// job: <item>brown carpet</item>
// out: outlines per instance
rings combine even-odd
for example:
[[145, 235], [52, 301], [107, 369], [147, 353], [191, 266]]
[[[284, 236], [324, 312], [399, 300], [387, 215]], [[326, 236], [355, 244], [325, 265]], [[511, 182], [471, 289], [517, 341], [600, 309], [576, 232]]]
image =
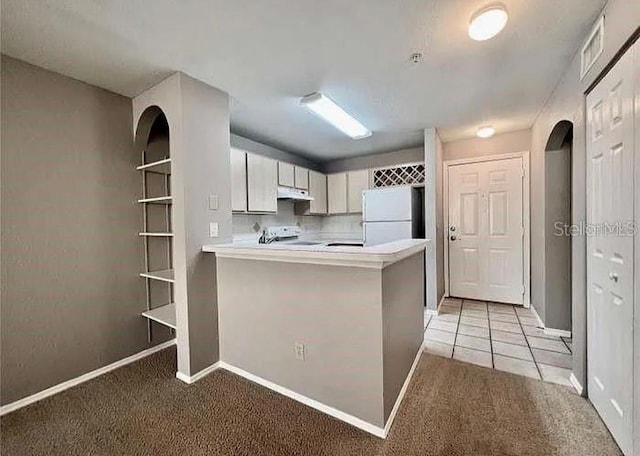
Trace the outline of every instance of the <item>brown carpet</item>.
[[217, 371], [189, 387], [174, 377], [175, 352], [172, 348], [3, 417], [0, 421], [2, 455], [274, 455], [365, 455], [369, 456], [446, 455], [620, 455], [619, 450], [594, 410], [587, 401], [564, 387], [428, 355], [423, 355], [388, 438], [384, 441], [225, 371]]

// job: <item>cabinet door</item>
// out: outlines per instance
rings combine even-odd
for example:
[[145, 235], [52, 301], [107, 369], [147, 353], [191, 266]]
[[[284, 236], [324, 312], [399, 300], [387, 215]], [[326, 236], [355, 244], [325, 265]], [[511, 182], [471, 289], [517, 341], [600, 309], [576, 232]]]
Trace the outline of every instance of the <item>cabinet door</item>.
[[276, 161], [259, 155], [247, 153], [247, 190], [248, 212], [277, 212], [277, 195], [278, 173], [278, 166]]
[[358, 171], [353, 171], [348, 173], [348, 199], [347, 211], [350, 213], [362, 213], [362, 193], [369, 188], [369, 170], [360, 170]]
[[232, 210], [235, 211], [243, 212], [247, 211], [247, 183], [246, 152], [232, 147], [230, 151], [231, 173]]
[[308, 171], [309, 181], [309, 191], [314, 200], [310, 202], [310, 208], [309, 213], [319, 215], [327, 215], [327, 176], [321, 173], [313, 171]]
[[294, 187], [295, 183], [294, 174], [294, 165], [284, 162], [278, 162], [278, 185], [283, 186], [290, 187]]
[[328, 210], [328, 214], [342, 214], [347, 212], [347, 173], [339, 173], [337, 174], [330, 174], [327, 178], [327, 188]]
[[309, 170], [301, 167], [295, 166], [295, 188], [305, 190], [309, 190]]

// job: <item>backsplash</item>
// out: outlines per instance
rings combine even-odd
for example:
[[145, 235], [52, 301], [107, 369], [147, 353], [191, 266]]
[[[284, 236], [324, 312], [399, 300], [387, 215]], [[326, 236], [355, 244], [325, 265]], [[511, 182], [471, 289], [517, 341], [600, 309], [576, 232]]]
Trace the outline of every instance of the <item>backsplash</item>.
[[306, 234], [327, 233], [338, 235], [342, 237], [353, 237], [360, 238], [362, 234], [362, 218], [360, 214], [324, 216], [299, 216], [294, 214], [294, 202], [289, 200], [278, 200], [277, 214], [244, 214], [236, 213], [232, 216], [234, 236], [255, 234], [263, 228], [267, 226], [298, 225], [302, 230], [302, 237]]

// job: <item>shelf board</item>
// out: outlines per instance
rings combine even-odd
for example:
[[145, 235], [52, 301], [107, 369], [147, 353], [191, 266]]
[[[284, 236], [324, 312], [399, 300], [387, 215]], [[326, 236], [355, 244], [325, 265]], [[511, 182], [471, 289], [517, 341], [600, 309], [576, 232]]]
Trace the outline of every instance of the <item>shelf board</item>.
[[141, 232], [140, 231], [139, 236], [154, 237], [173, 237], [174, 235], [173, 233], [167, 232]]
[[161, 160], [141, 165], [136, 167], [137, 170], [154, 172], [162, 174], [171, 174], [171, 158]]
[[142, 316], [174, 329], [176, 329], [176, 307], [175, 303], [171, 303], [147, 311], [142, 313]]
[[140, 273], [140, 276], [146, 278], [161, 281], [172, 283], [175, 281], [174, 276], [174, 269], [168, 269], [164, 270], [151, 271]]
[[172, 196], [166, 196], [162, 197], [158, 197], [141, 199], [138, 200], [138, 203], [161, 204], [172, 204]]

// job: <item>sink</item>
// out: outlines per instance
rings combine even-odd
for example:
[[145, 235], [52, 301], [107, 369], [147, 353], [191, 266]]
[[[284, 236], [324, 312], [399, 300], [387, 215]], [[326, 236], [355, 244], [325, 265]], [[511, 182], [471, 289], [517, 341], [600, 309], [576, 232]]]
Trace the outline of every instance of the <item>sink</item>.
[[322, 244], [321, 242], [307, 241], [296, 241], [294, 242], [287, 242], [287, 245], [318, 245]]
[[331, 243], [325, 244], [330, 247], [333, 246], [352, 247], [363, 247], [363, 243], [356, 243], [354, 242], [350, 243], [346, 242], [342, 243], [343, 242], [335, 242]]

